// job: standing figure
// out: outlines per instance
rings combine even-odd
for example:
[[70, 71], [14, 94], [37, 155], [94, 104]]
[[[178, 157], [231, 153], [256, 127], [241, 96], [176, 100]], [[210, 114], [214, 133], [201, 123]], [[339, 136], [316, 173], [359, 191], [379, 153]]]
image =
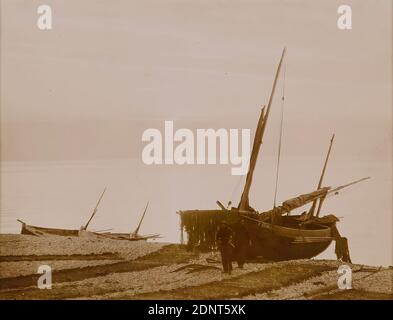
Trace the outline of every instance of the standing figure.
[[234, 250], [235, 258], [240, 269], [243, 269], [247, 253], [249, 249], [249, 233], [245, 226], [245, 222], [243, 218], [235, 225], [234, 234], [234, 242], [235, 248]]
[[221, 258], [223, 267], [223, 272], [231, 274], [232, 268], [232, 257], [233, 245], [231, 241], [233, 232], [232, 230], [226, 222], [221, 222], [221, 223], [217, 232], [216, 237], [216, 241], [221, 254]]

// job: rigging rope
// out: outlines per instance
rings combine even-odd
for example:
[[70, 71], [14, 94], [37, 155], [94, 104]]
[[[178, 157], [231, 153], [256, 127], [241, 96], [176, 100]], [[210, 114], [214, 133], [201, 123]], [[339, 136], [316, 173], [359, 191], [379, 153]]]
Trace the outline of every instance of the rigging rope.
[[274, 207], [276, 207], [277, 193], [278, 189], [279, 175], [279, 171], [281, 154], [281, 150], [283, 131], [283, 125], [284, 113], [285, 93], [285, 89], [286, 69], [286, 60], [284, 63], [283, 81], [282, 94], [281, 115], [280, 132], [278, 148], [278, 156], [277, 160], [276, 177], [275, 187], [274, 202]]
[[238, 180], [235, 186], [234, 187], [229, 200], [230, 200], [231, 203], [233, 203], [233, 198], [234, 200], [235, 192], [236, 194], [238, 190], [242, 181], [245, 176], [239, 176]]

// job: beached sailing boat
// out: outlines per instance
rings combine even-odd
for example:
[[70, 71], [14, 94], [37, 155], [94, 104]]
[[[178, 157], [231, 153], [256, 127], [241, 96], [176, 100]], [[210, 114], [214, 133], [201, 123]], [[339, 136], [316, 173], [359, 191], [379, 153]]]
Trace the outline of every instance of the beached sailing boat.
[[129, 233], [115, 233], [107, 232], [99, 233], [100, 236], [104, 236], [112, 239], [125, 240], [137, 241], [144, 240], [160, 238], [161, 236], [158, 234], [143, 235], [139, 234], [139, 230], [142, 224], [142, 222], [144, 218], [148, 208], [149, 202], [148, 202], [145, 208], [141, 218], [136, 229], [133, 232]]
[[22, 224], [21, 233], [22, 234], [38, 236], [52, 235], [63, 236], [71, 236], [75, 237], [80, 236], [92, 236], [108, 238], [118, 240], [123, 240], [136, 241], [152, 239], [159, 238], [160, 234], [142, 235], [138, 233], [147, 210], [149, 204], [147, 204], [137, 227], [134, 232], [126, 233], [117, 233], [107, 232], [107, 230], [99, 231], [92, 232], [87, 230], [90, 223], [97, 212], [100, 203], [106, 191], [106, 187], [100, 196], [98, 201], [94, 209], [92, 214], [86, 224], [78, 230], [41, 227], [29, 225], [23, 221], [19, 219], [16, 220]]
[[[346, 238], [341, 237], [335, 224], [340, 220], [333, 215], [319, 216], [323, 202], [329, 196], [338, 194], [340, 190], [367, 179], [368, 177], [335, 188], [329, 187], [321, 187], [334, 136], [331, 141], [318, 186], [315, 191], [284, 201], [281, 206], [276, 206], [272, 209], [264, 212], [258, 212], [249, 205], [249, 193], [252, 183], [253, 175], [264, 133], [267, 123], [277, 83], [286, 50], [284, 49], [277, 70], [267, 106], [262, 109], [258, 122], [255, 134], [249, 167], [243, 192], [238, 207], [226, 208], [218, 201], [221, 210], [190, 210], [178, 211], [181, 219], [182, 240], [183, 238], [183, 229], [187, 234], [189, 248], [196, 247], [206, 250], [210, 250], [216, 248], [215, 237], [219, 223], [223, 221], [233, 225], [241, 220], [245, 220], [245, 226], [249, 234], [249, 245], [247, 255], [251, 257], [261, 256], [265, 259], [274, 261], [296, 259], [311, 258], [321, 253], [330, 245], [332, 241], [336, 241], [336, 253], [338, 258], [350, 262], [349, 252]], [[311, 209], [306, 213], [299, 215], [290, 215], [291, 211], [306, 205], [312, 203]], [[317, 204], [319, 204], [316, 213], [315, 211]]]

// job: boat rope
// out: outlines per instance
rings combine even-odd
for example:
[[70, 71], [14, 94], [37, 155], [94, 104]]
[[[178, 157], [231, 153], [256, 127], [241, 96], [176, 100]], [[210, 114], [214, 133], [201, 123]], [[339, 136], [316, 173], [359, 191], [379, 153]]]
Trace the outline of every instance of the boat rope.
[[235, 196], [235, 195], [238, 191], [242, 181], [245, 176], [239, 176], [238, 180], [233, 189], [231, 195], [229, 199], [232, 204]]
[[285, 98], [285, 90], [286, 70], [286, 61], [284, 61], [283, 82], [282, 90], [281, 107], [281, 116], [280, 129], [280, 133], [278, 147], [278, 151], [277, 164], [276, 173], [275, 190], [273, 207], [276, 207], [277, 195], [278, 190], [279, 174], [280, 162], [281, 154], [281, 150], [283, 131], [284, 110]]

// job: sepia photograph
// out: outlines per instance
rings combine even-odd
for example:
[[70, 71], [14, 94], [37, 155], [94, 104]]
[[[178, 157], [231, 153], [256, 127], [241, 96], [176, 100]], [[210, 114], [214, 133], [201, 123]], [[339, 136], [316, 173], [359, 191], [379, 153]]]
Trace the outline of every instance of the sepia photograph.
[[[393, 1], [387, 0], [117, 0], [1, 0], [0, 91], [0, 300], [150, 300], [143, 314], [177, 318], [193, 315], [248, 315], [243, 307], [253, 300], [393, 300], [393, 192], [392, 188], [393, 108]], [[175, 302], [168, 308], [158, 302], [168, 300], [236, 301], [221, 303], [194, 304], [188, 309]]]

